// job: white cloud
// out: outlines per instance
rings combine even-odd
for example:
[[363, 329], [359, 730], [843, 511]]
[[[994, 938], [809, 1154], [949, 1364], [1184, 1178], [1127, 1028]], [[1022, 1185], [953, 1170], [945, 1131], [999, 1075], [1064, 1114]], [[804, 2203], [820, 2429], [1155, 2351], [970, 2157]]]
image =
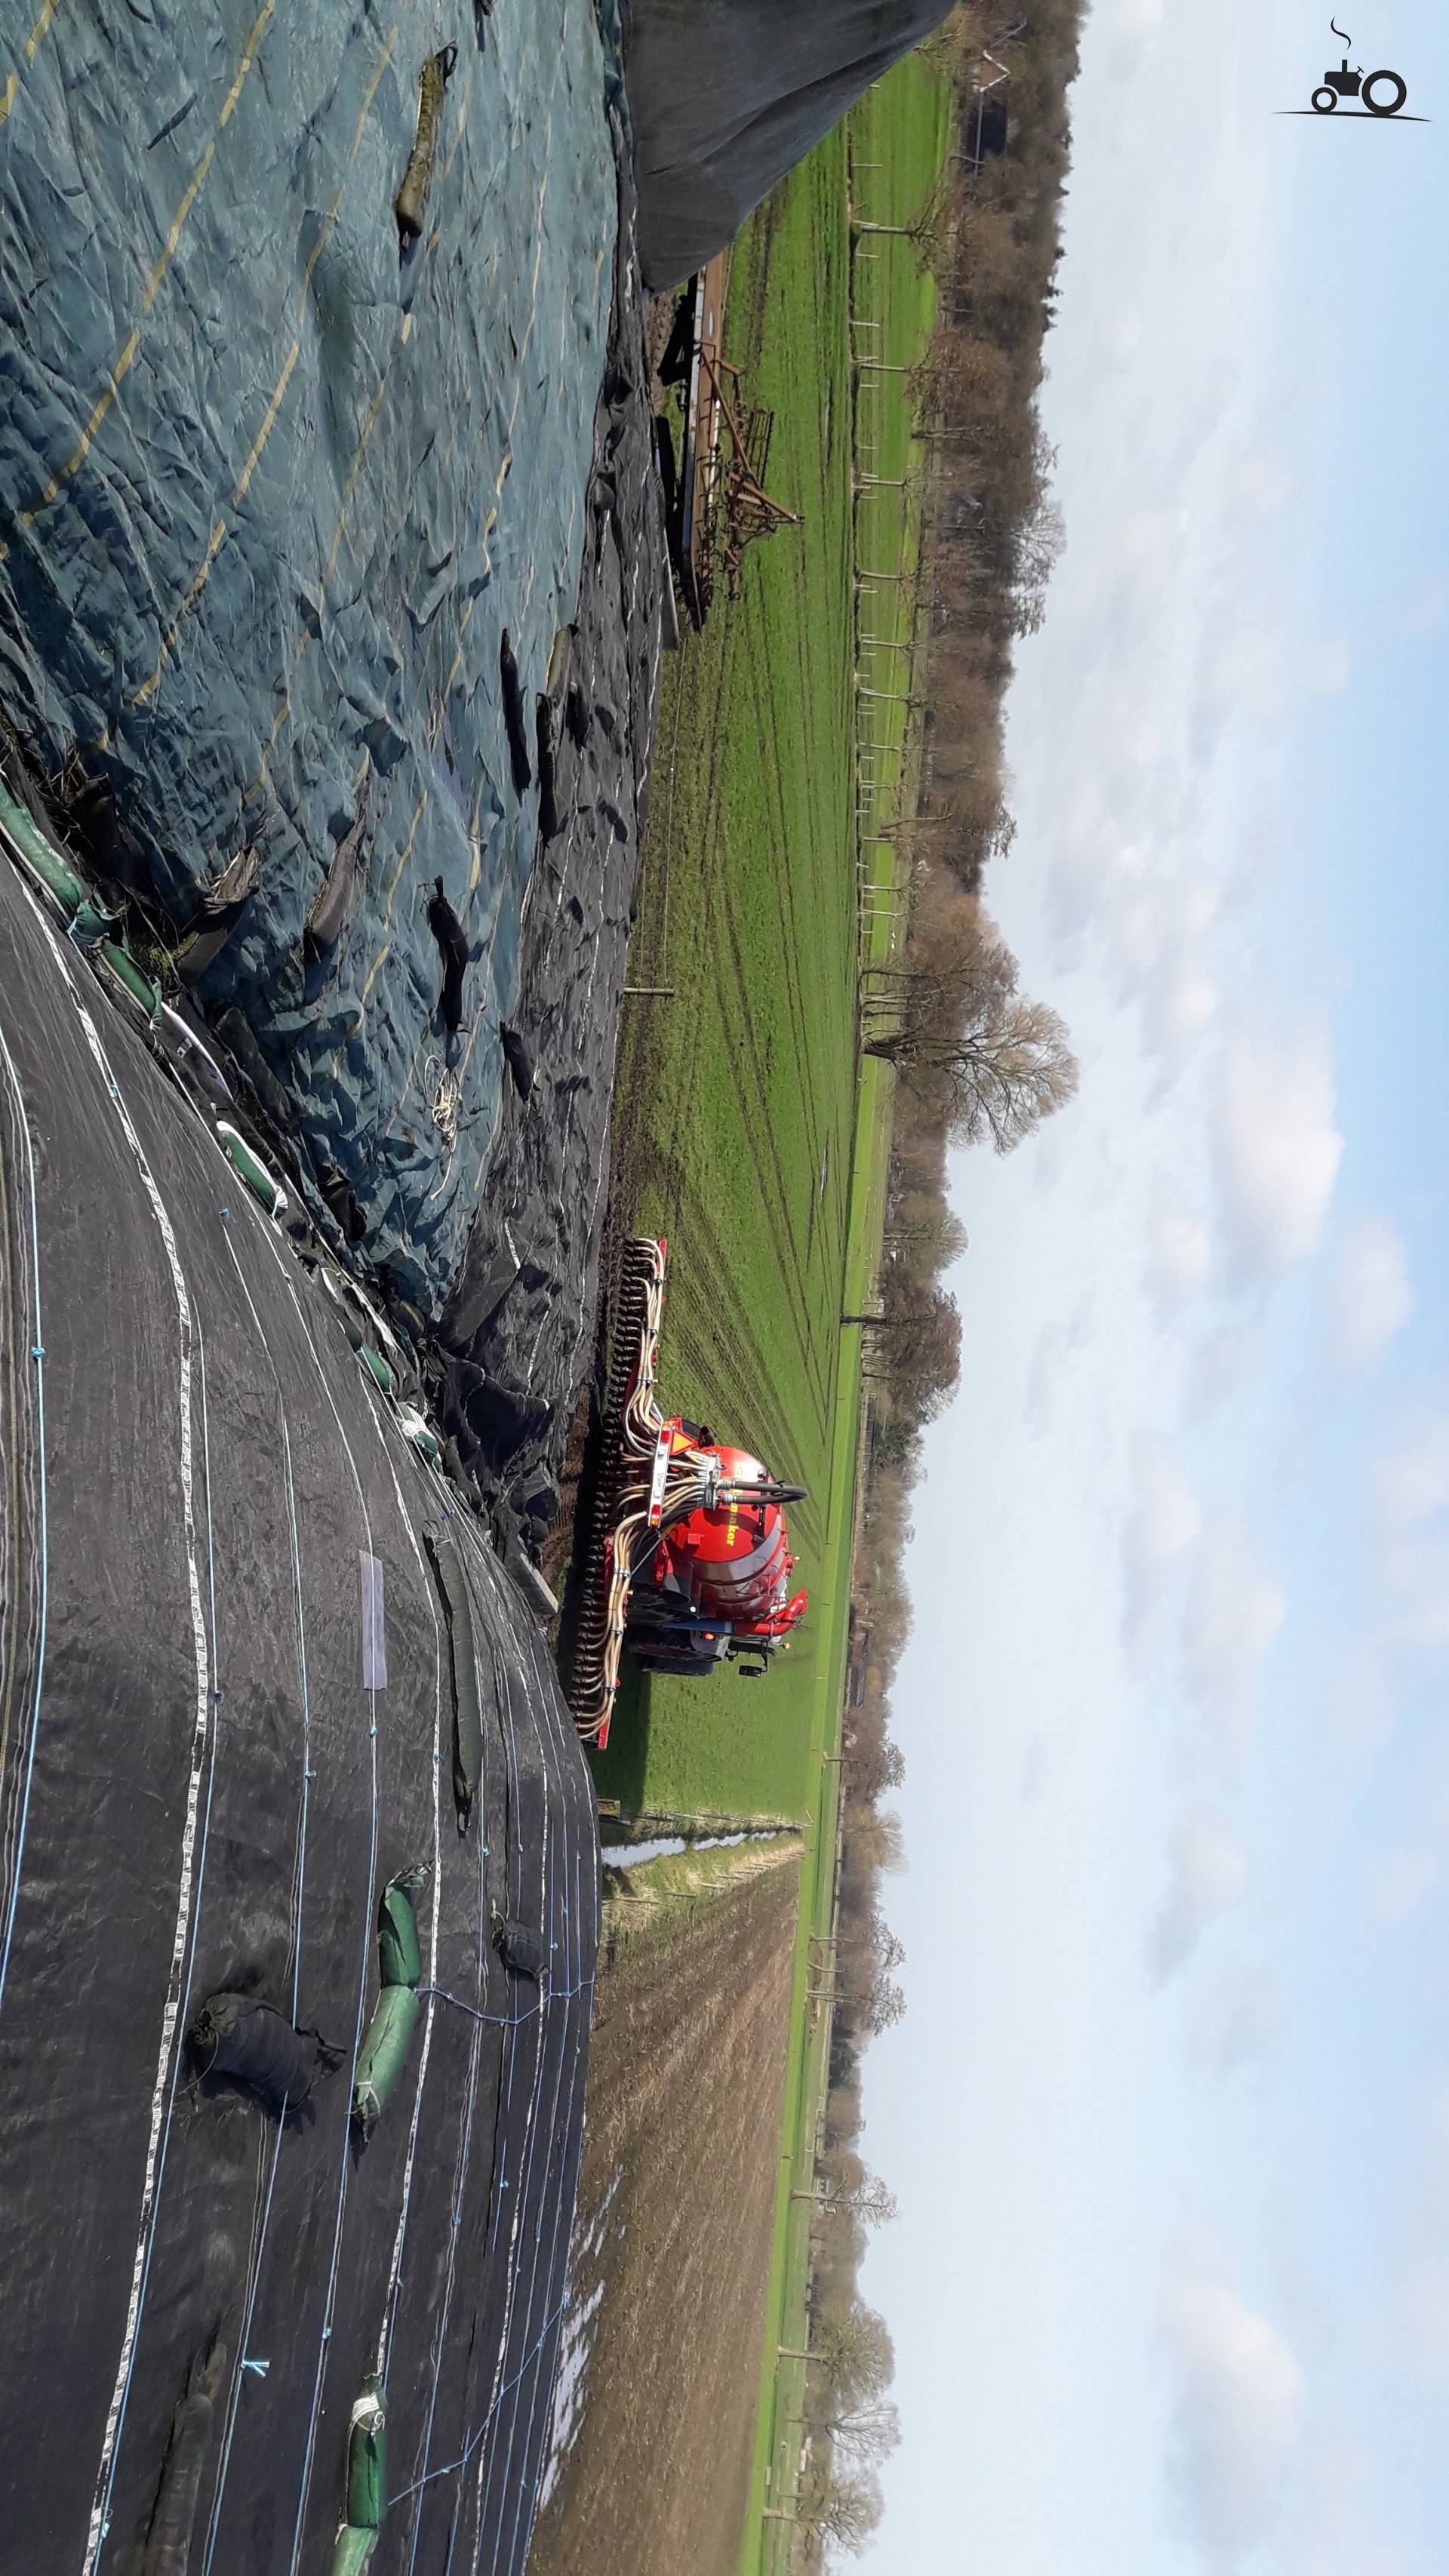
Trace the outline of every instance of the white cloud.
[[1147, 1963], [1157, 1983], [1164, 1983], [1185, 1963], [1208, 1928], [1246, 1896], [1252, 1874], [1247, 1849], [1217, 1812], [1202, 1807], [1189, 1812], [1179, 1824], [1170, 1856], [1168, 1884], [1146, 1943]]
[[1376, 2530], [1371, 2513], [1375, 2460], [1359, 2441], [1340, 2432], [1317, 2436], [1306, 2445], [1303, 2466], [1303, 2510], [1291, 2557], [1296, 2576], [1398, 2576], [1403, 2562], [1398, 2549]]
[[1046, 1735], [1038, 1729], [1028, 1740], [1023, 1751], [1020, 1794], [1023, 1804], [1032, 1807], [1039, 1805], [1047, 1795], [1051, 1776], [1051, 1755]]
[[1348, 1227], [1340, 1243], [1334, 1293], [1333, 1359], [1342, 1368], [1366, 1368], [1374, 1365], [1413, 1313], [1415, 1301], [1409, 1278], [1406, 1248], [1395, 1226], [1385, 1217], [1365, 1217]]
[[1194, 2060], [1220, 2077], [1229, 2078], [1279, 2055], [1292, 2022], [1292, 2000], [1273, 1971], [1261, 1965], [1239, 1969], [1204, 1997], [1193, 2022], [1190, 2044]]
[[1293, 1041], [1277, 1044], [1239, 1033], [1224, 1047], [1216, 1138], [1217, 1169], [1226, 1229], [1240, 1267], [1250, 1279], [1278, 1278], [1318, 1250], [1343, 1151], [1343, 1139], [1334, 1125], [1335, 1091], [1326, 1029], [1315, 1023]]
[[1197, 1500], [1176, 1468], [1151, 1439], [1140, 1438], [1134, 1443], [1133, 1466], [1134, 1503], [1124, 1527], [1122, 1545], [1123, 1581], [1122, 1634], [1129, 1644], [1139, 1637], [1159, 1603], [1172, 1570], [1201, 1531], [1201, 1512]]
[[1398, 2297], [1399, 2319], [1406, 2348], [1420, 2370], [1435, 2380], [1449, 2379], [1449, 2087], [1441, 2087], [1430, 2107], [1427, 2138], [1416, 2192], [1410, 2209]]
[[1257, 1667], [1277, 1637], [1285, 1618], [1286, 1600], [1280, 1584], [1265, 1570], [1243, 1523], [1224, 1516], [1208, 1525], [1198, 1546], [1188, 1590], [1182, 1637], [1185, 1681], [1192, 1696], [1219, 1724], [1226, 1753], [1237, 1759], [1244, 1750]]
[[1441, 570], [1421, 575], [1414, 584], [1403, 615], [1403, 631], [1409, 638], [1423, 638], [1433, 633], [1442, 622], [1449, 607], [1449, 573]]
[[1162, 2331], [1175, 2391], [1170, 2474], [1188, 2530], [1205, 2557], [1231, 2566], [1272, 2530], [1281, 2510], [1305, 2412], [1304, 2376], [1289, 2346], [1268, 2320], [1249, 2309], [1230, 2285], [1191, 2272], [1169, 2285], [1162, 2307]]
[[1318, 695], [1340, 695], [1347, 689], [1350, 672], [1350, 657], [1348, 644], [1342, 637], [1328, 641], [1313, 649], [1307, 657], [1306, 674], [1309, 687]]
[[1402, 1848], [1388, 1856], [1378, 1872], [1373, 1895], [1374, 1912], [1383, 1920], [1396, 1923], [1407, 1919], [1439, 1885], [1442, 1868], [1439, 1853], [1422, 1846]]
[[1232, 462], [1225, 475], [1225, 501], [1242, 519], [1251, 523], [1275, 517], [1286, 507], [1295, 490], [1294, 472], [1283, 455], [1263, 449], [1248, 449]]
[[1184, 1394], [1189, 1415], [1198, 1419], [1209, 1415], [1243, 1387], [1261, 1366], [1264, 1336], [1262, 1318], [1256, 1314], [1222, 1326], [1193, 1349]]
[[1391, 1536], [1401, 1536], [1449, 1510], [1449, 1418], [1441, 1414], [1425, 1417], [1402, 1447], [1377, 1461], [1372, 1480], [1374, 1504], [1381, 1524]]
[[1162, 1321], [1167, 1322], [1180, 1313], [1204, 1287], [1212, 1263], [1212, 1236], [1206, 1221], [1176, 1211], [1160, 1210], [1153, 1223], [1151, 1247], [1145, 1273], [1146, 1284]]
[[1072, 1358], [1088, 1348], [1093, 1338], [1094, 1308], [1092, 1297], [1084, 1297], [1068, 1320], [1048, 1320], [1037, 1337], [1029, 1379], [1025, 1416], [1029, 1437], [1039, 1438], [1048, 1431], [1053, 1420], [1059, 1386]]
[[1377, 1755], [1386, 1746], [1393, 1732], [1396, 1710], [1394, 1685], [1389, 1662], [1378, 1641], [1364, 1641], [1338, 1664], [1330, 1695], [1338, 1737], [1348, 1752], [1360, 1760]]
[[1394, 1602], [1393, 1629], [1402, 1642], [1434, 1646], [1449, 1645], [1449, 1416], [1432, 1413], [1422, 1420], [1399, 1448], [1378, 1460], [1371, 1478], [1372, 1499], [1379, 1528], [1383, 1577]]

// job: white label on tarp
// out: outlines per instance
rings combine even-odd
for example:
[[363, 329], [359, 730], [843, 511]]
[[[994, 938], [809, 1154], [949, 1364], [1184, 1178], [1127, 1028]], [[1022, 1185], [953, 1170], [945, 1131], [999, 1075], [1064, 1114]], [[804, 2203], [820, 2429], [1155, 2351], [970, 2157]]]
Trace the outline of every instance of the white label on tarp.
[[387, 1687], [383, 1567], [377, 1558], [363, 1550], [360, 1554], [362, 1621], [362, 1680], [364, 1689], [375, 1690]]

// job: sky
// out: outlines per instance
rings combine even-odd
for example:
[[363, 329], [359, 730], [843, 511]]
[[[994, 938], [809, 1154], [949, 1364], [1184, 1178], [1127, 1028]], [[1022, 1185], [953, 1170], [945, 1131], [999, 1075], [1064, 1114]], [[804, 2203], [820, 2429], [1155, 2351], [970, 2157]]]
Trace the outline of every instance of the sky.
[[1072, 97], [1073, 161], [1043, 413], [1067, 535], [1042, 632], [1022, 648], [1007, 715], [1018, 841], [987, 891], [1029, 991], [1065, 1012], [1083, 1071], [1079, 1100], [1014, 1158], [956, 1157], [951, 1192], [971, 1245], [951, 1281], [964, 1319], [961, 1391], [928, 1437], [908, 1567], [916, 1625], [893, 1692], [908, 1869], [886, 1887], [910, 2010], [867, 2054], [864, 2153], [897, 2193], [901, 2216], [875, 2238], [861, 2285], [895, 2333], [902, 2426], [870, 2576], [1440, 2576], [1449, 2521], [1449, 1299], [1449, 874], [1449, 504], [1446, 499], [1449, 14], [1420, 0], [1339, 9], [1353, 63], [1401, 69], [1423, 125], [1288, 117], [1342, 52], [1323, 6], [1236, 10], [1192, 0], [1096, 0]]

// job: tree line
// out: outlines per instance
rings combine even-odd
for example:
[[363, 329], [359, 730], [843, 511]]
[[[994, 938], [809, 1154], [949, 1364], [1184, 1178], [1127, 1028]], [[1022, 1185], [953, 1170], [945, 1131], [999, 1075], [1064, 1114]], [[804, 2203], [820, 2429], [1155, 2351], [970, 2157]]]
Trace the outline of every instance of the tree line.
[[[842, 1754], [842, 1837], [835, 1955], [817, 1971], [819, 2003], [831, 2018], [830, 2081], [815, 2179], [800, 2482], [790, 2508], [801, 2564], [865, 2550], [881, 2516], [878, 2474], [899, 2437], [889, 2331], [859, 2295], [858, 2273], [870, 2230], [894, 2216], [893, 2198], [860, 2158], [862, 2050], [904, 2011], [903, 1952], [884, 1915], [883, 1883], [903, 1861], [899, 1820], [887, 1802], [905, 1769], [891, 1730], [891, 1691], [912, 1620], [903, 1571], [924, 1432], [949, 1401], [959, 1378], [962, 1318], [946, 1279], [968, 1250], [964, 1228], [947, 1201], [947, 1150], [980, 1143], [1006, 1154], [1074, 1096], [1079, 1072], [1060, 1015], [1020, 993], [1017, 964], [981, 901], [985, 870], [1008, 859], [1016, 831], [1003, 792], [1002, 708], [1016, 642], [1039, 627], [1062, 532], [1037, 412], [1044, 338], [1053, 314], [1069, 136], [1066, 94], [1076, 70], [1082, 0], [1042, 0], [1007, 24], [979, 6], [958, 9], [936, 40], [952, 64], [958, 143], [939, 193], [911, 231], [937, 279], [937, 332], [912, 387], [929, 464], [921, 536], [922, 613], [914, 691], [923, 706], [922, 792], [899, 837], [911, 889], [907, 932], [896, 954], [861, 976], [860, 1048], [895, 1071], [891, 1157], [877, 1294], [841, 1325], [861, 1333], [866, 1400], [861, 1515], [853, 1584], [850, 1672]], [[972, 169], [967, 139], [985, 49], [1009, 70], [1007, 147]]]

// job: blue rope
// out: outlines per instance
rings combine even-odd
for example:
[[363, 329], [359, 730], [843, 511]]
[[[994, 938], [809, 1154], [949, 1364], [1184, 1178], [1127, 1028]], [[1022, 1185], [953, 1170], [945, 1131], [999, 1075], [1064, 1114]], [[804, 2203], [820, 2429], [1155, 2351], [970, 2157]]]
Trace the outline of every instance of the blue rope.
[[464, 2450], [456, 2460], [429, 2471], [389, 2499], [389, 2509], [436, 2480], [452, 2475], [466, 2466], [476, 2451], [502, 2401], [527, 2373], [548, 2335], [564, 2313], [569, 2302], [566, 2293], [542, 2328], [537, 2339], [512, 2379], [501, 2387], [480, 2424], [469, 2437]]
[[416, 1990], [420, 2000], [434, 1999], [450, 2004], [481, 2024], [510, 2031], [517, 2029], [536, 2017], [552, 2003], [572, 2000], [580, 1993], [592, 1989], [596, 1978], [592, 1975], [576, 1983], [562, 1988], [553, 1986], [525, 2011], [515, 2015], [488, 2014], [441, 1987], [419, 1986]]

